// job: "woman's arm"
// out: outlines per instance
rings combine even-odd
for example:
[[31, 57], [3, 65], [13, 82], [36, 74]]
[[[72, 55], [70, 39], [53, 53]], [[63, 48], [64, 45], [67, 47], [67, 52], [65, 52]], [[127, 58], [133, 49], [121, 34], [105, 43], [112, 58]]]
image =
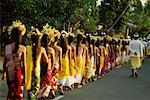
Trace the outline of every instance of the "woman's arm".
[[54, 67], [55, 56], [55, 52], [54, 49], [51, 48], [51, 52], [52, 60], [52, 67]]
[[7, 61], [5, 53], [4, 52], [4, 56], [3, 69], [2, 76], [2, 80], [5, 80], [6, 78], [6, 65]]
[[69, 46], [68, 45], [68, 49], [69, 53], [68, 51], [69, 62], [71, 62], [71, 53], [72, 55], [71, 49], [73, 49]]
[[26, 59], [26, 55], [27, 51], [26, 53], [26, 47], [23, 47], [23, 62], [24, 66], [23, 64], [24, 70], [25, 79], [24, 77], [25, 80], [24, 81], [26, 86], [27, 78], [27, 66]]
[[60, 63], [59, 61], [60, 68], [59, 69], [61, 72], [62, 68], [62, 48], [59, 47], [59, 55]]
[[73, 56], [74, 62], [76, 65], [76, 49], [73, 45]]
[[41, 52], [45, 60], [45, 63], [48, 63], [48, 56], [47, 56], [45, 48], [41, 47], [41, 51], [43, 52]]

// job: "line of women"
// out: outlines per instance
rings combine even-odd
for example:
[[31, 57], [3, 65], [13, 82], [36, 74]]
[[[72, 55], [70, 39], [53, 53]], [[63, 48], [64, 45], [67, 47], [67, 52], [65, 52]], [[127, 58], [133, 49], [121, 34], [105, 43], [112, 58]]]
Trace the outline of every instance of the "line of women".
[[48, 26], [44, 27], [41, 32], [37, 29], [32, 29], [30, 34], [26, 35], [26, 40], [27, 40], [26, 44], [22, 43], [21, 37], [24, 35], [24, 31], [19, 27], [23, 24], [21, 22], [17, 22], [18, 26], [12, 28], [11, 33], [11, 40], [9, 44], [5, 48], [5, 52], [3, 68], [3, 78], [6, 72], [8, 91], [8, 97], [7, 95], [8, 100], [22, 100], [24, 93], [24, 85], [28, 93], [28, 99], [31, 100], [40, 99], [55, 98], [56, 94], [63, 95], [65, 90], [71, 90], [74, 88], [80, 88], [89, 82], [94, 81], [101, 78], [108, 72], [117, 66], [125, 63], [129, 61], [128, 41], [122, 40], [124, 39], [119, 39], [109, 36], [104, 33], [100, 36], [92, 36], [89, 34], [84, 34], [80, 31], [77, 31], [76, 34], [70, 32], [62, 31], [61, 33], [58, 31], [53, 31], [53, 34], [51, 34], [52, 30], [49, 30]]

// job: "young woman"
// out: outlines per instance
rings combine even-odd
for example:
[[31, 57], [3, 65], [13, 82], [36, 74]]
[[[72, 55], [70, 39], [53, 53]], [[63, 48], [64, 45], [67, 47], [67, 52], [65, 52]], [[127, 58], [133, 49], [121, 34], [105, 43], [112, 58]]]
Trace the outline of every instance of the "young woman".
[[22, 100], [23, 96], [23, 80], [24, 78], [23, 73], [25, 73], [24, 70], [26, 67], [26, 48], [22, 45], [20, 43], [21, 33], [19, 29], [17, 28], [13, 28], [11, 34], [11, 43], [7, 45], [6, 44], [4, 58], [4, 62], [3, 67], [5, 72], [6, 70], [6, 75], [8, 88], [8, 92], [7, 99], [10, 100]]
[[100, 48], [99, 50], [100, 42], [100, 41], [97, 37], [97, 42], [96, 40], [95, 45], [96, 49], [95, 47], [95, 54], [94, 52], [95, 56], [96, 65], [95, 63], [96, 67], [96, 72], [95, 73], [97, 78], [100, 78], [100, 72], [99, 74], [100, 68]]
[[88, 54], [88, 49], [86, 45], [86, 37], [87, 36], [83, 35], [83, 39], [82, 43], [83, 43], [84, 50], [82, 56], [83, 54], [83, 66], [81, 74], [82, 72], [81, 76], [82, 76], [81, 84], [84, 85], [85, 85], [86, 81], [86, 76], [88, 69], [86, 68], [87, 66], [86, 65], [88, 61], [87, 62], [88, 58], [87, 60]]
[[111, 44], [110, 42], [111, 46], [110, 44], [111, 52], [111, 60], [110, 58], [111, 62], [111, 68], [112, 70], [115, 66], [116, 62], [116, 45], [115, 45], [116, 43], [115, 39], [112, 39]]
[[71, 84], [67, 84], [67, 82], [69, 75], [69, 62], [71, 61], [69, 61], [71, 57], [71, 48], [72, 47], [68, 46], [66, 39], [66, 34], [64, 33], [62, 33], [60, 39], [60, 46], [62, 49], [62, 69], [63, 70], [59, 71], [59, 81], [61, 85], [61, 89], [65, 86], [69, 87], [71, 90]]
[[[56, 73], [53, 73], [53, 75], [57, 81], [59, 78], [59, 72], [62, 71], [62, 48], [56, 44], [58, 44], [59, 36], [59, 34], [57, 34], [59, 33], [55, 34], [53, 38], [51, 40], [51, 44], [50, 44], [53, 49], [55, 50], [55, 54], [54, 65], [55, 70], [52, 70]], [[63, 89], [61, 84], [58, 84], [59, 88], [59, 94], [63, 95]]]
[[84, 44], [83, 46], [82, 41], [83, 37], [82, 34], [78, 34], [77, 36], [76, 47], [76, 66], [77, 64], [76, 70], [76, 74], [75, 83], [77, 84], [77, 88], [81, 88], [83, 86], [79, 85], [81, 84], [82, 75], [83, 63], [83, 55], [82, 55], [84, 51]]
[[104, 76], [105, 72], [104, 59], [105, 61], [105, 51], [104, 42], [105, 41], [101, 40], [99, 48], [100, 52], [100, 63], [99, 76], [98, 78], [100, 78], [100, 76]]
[[76, 48], [74, 44], [73, 45], [74, 40], [74, 36], [75, 37], [73, 33], [70, 33], [68, 39], [68, 44], [71, 48], [71, 55], [70, 62], [69, 73], [68, 84], [70, 84], [73, 88], [74, 86], [74, 84], [76, 72], [75, 70], [76, 64]]
[[121, 48], [122, 48], [121, 44], [121, 40], [118, 40], [116, 48], [116, 53], [117, 57], [116, 60], [116, 64], [119, 68], [119, 65], [121, 65]]
[[99, 65], [99, 51], [97, 41], [95, 36], [92, 40], [93, 52], [94, 57], [94, 61], [92, 62], [94, 62], [93, 67], [92, 79], [94, 79], [94, 81], [97, 77], [96, 72], [96, 70]]
[[[42, 67], [43, 69], [43, 75], [41, 81], [40, 91], [38, 97], [38, 98], [45, 97], [43, 98], [51, 96], [53, 98], [55, 98], [55, 91], [58, 89], [52, 88], [56, 85], [57, 87], [57, 82], [58, 81], [54, 80], [53, 79], [52, 73], [54, 69], [55, 70], [54, 66], [55, 52], [53, 48], [49, 47], [50, 40], [48, 35], [46, 34], [45, 33], [42, 37], [41, 42], [41, 46], [45, 48], [48, 58], [48, 65], [46, 66], [42, 66]], [[47, 67], [45, 68], [43, 68], [43, 67]]]
[[41, 77], [40, 79], [41, 67], [40, 63], [42, 59], [44, 62], [44, 63], [48, 63], [48, 59], [45, 48], [41, 47], [40, 40], [40, 36], [39, 36], [35, 34], [34, 33], [31, 37], [32, 43], [32, 52], [33, 66], [30, 67], [34, 67], [32, 69], [32, 75], [31, 90], [30, 88], [29, 93], [28, 97], [29, 96], [28, 98], [32, 100], [35, 100], [37, 96], [38, 92], [39, 94], [40, 85]]
[[86, 37], [86, 45], [88, 49], [87, 56], [87, 61], [86, 66], [87, 72], [86, 77], [86, 81], [87, 83], [87, 79], [89, 83], [91, 80], [92, 75], [93, 71], [94, 61], [93, 46], [91, 44], [91, 38], [88, 34]]
[[124, 64], [126, 61], [126, 52], [127, 54], [126, 50], [127, 52], [125, 41], [123, 39], [122, 43], [121, 54], [121, 64]]

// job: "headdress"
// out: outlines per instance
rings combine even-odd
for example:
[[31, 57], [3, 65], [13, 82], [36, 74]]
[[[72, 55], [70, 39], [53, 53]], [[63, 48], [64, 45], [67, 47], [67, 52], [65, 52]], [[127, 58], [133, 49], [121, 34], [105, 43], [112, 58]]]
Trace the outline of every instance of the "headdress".
[[140, 37], [138, 36], [140, 35], [136, 32], [137, 33], [134, 33], [133, 37], [136, 38]]
[[43, 34], [47, 34], [50, 38], [54, 36], [54, 32], [52, 28], [52, 26], [51, 26], [47, 23], [44, 27], [43, 25], [43, 30], [40, 32]]
[[74, 38], [75, 37], [74, 33], [69, 32], [68, 35], [68, 36], [72, 36]]
[[106, 33], [105, 32], [101, 32], [101, 36], [106, 36]]
[[8, 33], [12, 33], [11, 32], [13, 28], [18, 28], [21, 32], [21, 36], [23, 36], [25, 34], [26, 30], [26, 28], [24, 24], [21, 24], [23, 23], [19, 21], [21, 20], [15, 20], [17, 21], [13, 21], [12, 25], [8, 27]]

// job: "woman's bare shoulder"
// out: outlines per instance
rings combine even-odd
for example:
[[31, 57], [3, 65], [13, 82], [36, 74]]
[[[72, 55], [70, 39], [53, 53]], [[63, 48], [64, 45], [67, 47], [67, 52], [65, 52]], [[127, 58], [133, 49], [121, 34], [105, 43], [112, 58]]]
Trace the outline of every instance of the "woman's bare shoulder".
[[55, 51], [53, 48], [49, 47], [48, 48], [48, 49], [50, 53], [54, 53]]
[[45, 48], [43, 47], [38, 48], [41, 49], [41, 52], [46, 52]]
[[24, 52], [26, 52], [26, 47], [25, 46], [20, 44], [19, 47], [19, 51]]

